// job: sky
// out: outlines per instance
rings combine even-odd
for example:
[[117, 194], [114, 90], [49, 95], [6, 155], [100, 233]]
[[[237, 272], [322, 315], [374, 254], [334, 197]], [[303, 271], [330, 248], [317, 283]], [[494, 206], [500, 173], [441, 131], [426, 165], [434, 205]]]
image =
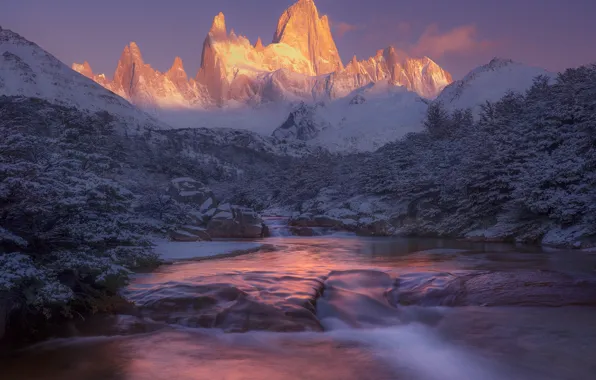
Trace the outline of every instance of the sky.
[[[596, 0], [314, 0], [320, 13], [329, 15], [335, 40], [342, 58], [346, 63], [355, 54], [360, 60], [370, 57], [378, 50], [391, 45], [411, 56], [429, 56], [458, 79], [474, 68], [497, 56], [556, 71], [596, 61]], [[0, 26], [10, 29], [35, 42], [67, 64], [88, 60], [95, 73], [105, 73], [111, 78], [124, 46], [133, 40], [139, 45], [145, 61], [162, 72], [170, 67], [175, 56], [180, 56], [189, 75], [194, 76], [199, 68], [203, 41], [215, 15], [221, 11], [225, 14], [228, 28], [255, 41], [260, 35], [265, 44], [271, 41], [279, 16], [294, 0], [5, 0], [0, 0]]]

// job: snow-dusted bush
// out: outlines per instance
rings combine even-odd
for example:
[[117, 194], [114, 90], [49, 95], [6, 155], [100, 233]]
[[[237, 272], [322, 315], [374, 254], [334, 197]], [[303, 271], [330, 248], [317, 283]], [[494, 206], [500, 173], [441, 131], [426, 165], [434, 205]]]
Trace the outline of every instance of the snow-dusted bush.
[[9, 292], [14, 303], [31, 311], [43, 312], [48, 316], [50, 310], [66, 310], [68, 303], [83, 295], [72, 290], [73, 283], [67, 285], [61, 279], [64, 273], [72, 272], [78, 281], [105, 286], [106, 291], [114, 291], [115, 285], [124, 283], [131, 267], [155, 260], [147, 241], [146, 221], [134, 212], [133, 205], [136, 196], [117, 180], [123, 164], [117, 137], [105, 115], [85, 115], [75, 110], [50, 105], [44, 102], [30, 99], [2, 97], [0, 104], [0, 292]]
[[0, 293], [4, 293], [15, 294], [16, 302], [21, 302], [28, 306], [38, 308], [41, 310], [48, 305], [55, 304], [65, 304], [72, 299], [74, 295], [71, 289], [60, 283], [55, 276], [55, 272], [35, 263], [30, 256], [19, 253], [6, 253], [0, 255], [0, 289]]

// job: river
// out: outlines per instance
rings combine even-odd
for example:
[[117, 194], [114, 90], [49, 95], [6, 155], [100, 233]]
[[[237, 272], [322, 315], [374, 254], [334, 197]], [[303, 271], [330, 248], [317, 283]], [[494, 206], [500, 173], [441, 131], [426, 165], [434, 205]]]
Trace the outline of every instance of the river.
[[360, 238], [343, 235], [306, 238], [280, 237], [267, 239], [276, 249], [227, 258], [202, 261], [187, 261], [161, 267], [153, 273], [137, 274], [122, 294], [140, 307], [129, 315], [100, 316], [69, 325], [54, 338], [14, 353], [0, 363], [2, 380], [59, 379], [87, 380], [102, 379], [233, 379], [415, 379], [426, 380], [555, 379], [592, 380], [596, 378], [596, 299], [594, 294], [596, 255], [570, 251], [545, 251], [537, 248], [426, 239]]

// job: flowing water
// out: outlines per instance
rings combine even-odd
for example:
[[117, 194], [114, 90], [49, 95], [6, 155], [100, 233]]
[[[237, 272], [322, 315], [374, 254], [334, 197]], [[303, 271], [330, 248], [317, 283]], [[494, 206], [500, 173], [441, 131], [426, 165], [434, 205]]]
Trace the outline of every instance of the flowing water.
[[307, 238], [278, 237], [266, 239], [278, 249], [222, 259], [166, 265], [149, 274], [138, 274], [123, 294], [139, 306], [138, 312], [114, 317], [99, 317], [75, 324], [56, 338], [16, 352], [0, 364], [0, 379], [123, 379], [422, 379], [486, 380], [493, 379], [596, 379], [596, 334], [595, 255], [578, 252], [546, 252], [533, 248], [424, 239], [391, 239], [332, 236]]

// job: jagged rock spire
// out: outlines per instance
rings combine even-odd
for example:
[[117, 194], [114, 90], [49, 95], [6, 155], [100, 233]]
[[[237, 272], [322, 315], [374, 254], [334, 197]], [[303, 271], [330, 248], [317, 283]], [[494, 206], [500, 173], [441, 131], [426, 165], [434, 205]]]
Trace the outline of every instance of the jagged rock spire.
[[298, 49], [305, 57], [311, 61], [314, 73], [318, 75], [334, 72], [343, 69], [343, 65], [331, 33], [329, 22], [327, 16], [320, 17], [316, 6], [312, 0], [300, 0], [284, 12], [278, 21], [278, 25], [273, 39], [273, 43], [284, 43]]
[[255, 49], [258, 51], [262, 51], [264, 48], [261, 38], [262, 37], [258, 37], [258, 38], [255, 44]]
[[85, 61], [81, 64], [75, 63], [72, 64], [71, 68], [75, 71], [76, 71], [85, 76], [92, 79], [94, 78], [94, 75], [92, 69], [90, 65], [87, 61]]
[[224, 15], [221, 11], [219, 14], [215, 16], [210, 30], [209, 33], [210, 36], [216, 38], [223, 38], [227, 37], [227, 30], [226, 26], [225, 17]]

